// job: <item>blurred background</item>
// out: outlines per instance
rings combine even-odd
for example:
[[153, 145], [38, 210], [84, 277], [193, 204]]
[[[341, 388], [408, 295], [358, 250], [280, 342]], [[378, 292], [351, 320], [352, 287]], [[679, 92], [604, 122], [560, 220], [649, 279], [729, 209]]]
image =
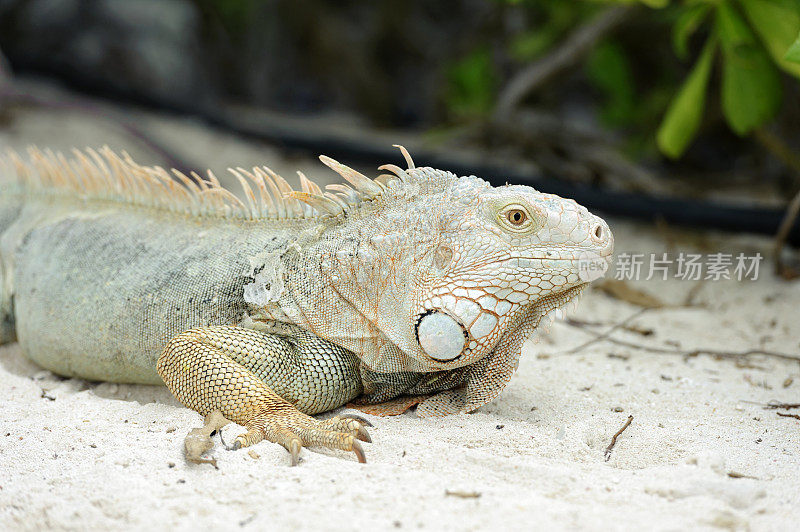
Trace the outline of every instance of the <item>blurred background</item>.
[[[209, 149], [222, 141], [189, 136], [185, 121], [253, 143], [253, 148], [290, 157], [324, 153], [355, 163], [400, 162], [392, 143], [405, 143], [419, 163], [482, 176], [496, 183], [514, 182], [569, 196], [599, 212], [691, 227], [779, 235], [775, 244], [800, 243], [800, 229], [795, 222], [800, 179], [800, 0], [667, 0], [611, 1], [508, 0], [331, 2], [303, 0], [0, 0], [0, 141], [17, 148], [31, 138], [58, 147], [104, 142], [139, 153], [143, 161], [192, 169], [215, 165]], [[75, 124], [79, 117], [96, 120], [92, 135], [82, 136], [89, 127]], [[51, 132], [43, 139], [20, 132], [31, 127]], [[37, 109], [38, 119], [19, 122]]]

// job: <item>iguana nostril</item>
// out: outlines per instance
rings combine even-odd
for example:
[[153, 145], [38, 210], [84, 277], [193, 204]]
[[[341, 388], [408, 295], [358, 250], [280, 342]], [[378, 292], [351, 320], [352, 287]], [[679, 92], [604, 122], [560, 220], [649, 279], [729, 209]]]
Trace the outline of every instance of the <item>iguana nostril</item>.
[[467, 339], [465, 331], [461, 324], [444, 312], [434, 311], [423, 316], [417, 324], [417, 337], [420, 345], [427, 355], [433, 359], [440, 361], [450, 361], [458, 357], [463, 353]]
[[602, 224], [597, 223], [594, 227], [592, 233], [596, 240], [602, 240], [604, 236], [605, 232], [602, 225]]

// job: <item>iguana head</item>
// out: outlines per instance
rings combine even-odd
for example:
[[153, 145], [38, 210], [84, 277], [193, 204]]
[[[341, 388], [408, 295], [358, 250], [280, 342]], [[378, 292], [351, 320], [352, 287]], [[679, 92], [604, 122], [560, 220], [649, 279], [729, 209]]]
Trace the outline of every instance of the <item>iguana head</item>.
[[532, 330], [560, 308], [575, 300], [587, 282], [603, 275], [613, 250], [613, 237], [606, 223], [575, 202], [519, 185], [494, 187], [474, 176], [459, 177], [449, 172], [428, 168], [416, 168], [408, 156], [409, 169], [385, 166], [393, 175], [371, 180], [330, 159], [322, 159], [356, 187], [333, 189], [338, 198], [306, 193], [292, 194], [329, 216], [318, 236], [284, 255], [285, 287], [278, 301], [267, 310], [266, 317], [297, 324], [326, 339], [356, 352], [370, 369], [381, 372], [446, 370], [469, 365], [488, 356], [503, 336]]

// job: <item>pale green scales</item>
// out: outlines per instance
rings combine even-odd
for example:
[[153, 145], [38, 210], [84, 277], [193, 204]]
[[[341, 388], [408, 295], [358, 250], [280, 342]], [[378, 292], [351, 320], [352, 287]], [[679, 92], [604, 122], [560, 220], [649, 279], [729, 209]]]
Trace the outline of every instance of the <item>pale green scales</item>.
[[351, 184], [319, 187], [301, 175], [299, 191], [266, 168], [233, 170], [243, 185], [242, 200], [222, 188], [212, 174], [205, 178], [143, 167], [106, 149], [74, 153], [71, 159], [32, 150], [28, 164], [12, 154], [4, 168], [5, 187], [0, 198], [0, 256], [2, 267], [2, 341], [18, 340], [26, 356], [56, 373], [96, 380], [158, 384], [164, 380], [184, 403], [205, 414], [215, 409], [250, 429], [238, 442], [244, 446], [264, 437], [283, 444], [296, 456], [300, 444], [321, 444], [363, 453], [352, 440], [364, 431], [354, 420], [338, 420], [336, 445], [312, 419], [300, 415], [330, 410], [356, 398], [362, 403], [395, 402], [383, 411], [397, 412], [417, 403], [420, 416], [472, 411], [498, 395], [516, 369], [523, 341], [568, 303], [607, 265], [614, 240], [605, 222], [574, 202], [520, 186], [492, 187], [476, 177], [462, 177], [429, 168], [416, 168], [404, 149], [408, 170], [386, 165], [387, 174], [372, 180], [332, 160], [322, 160]]

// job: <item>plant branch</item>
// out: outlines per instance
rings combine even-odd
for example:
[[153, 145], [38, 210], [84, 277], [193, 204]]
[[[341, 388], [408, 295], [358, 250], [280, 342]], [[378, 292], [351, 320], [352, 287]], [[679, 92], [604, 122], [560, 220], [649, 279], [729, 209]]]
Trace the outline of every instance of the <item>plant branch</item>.
[[496, 110], [496, 115], [505, 115], [513, 111], [526, 96], [578, 62], [591, 51], [594, 46], [599, 40], [619, 26], [633, 10], [631, 5], [609, 7], [596, 17], [581, 26], [568, 36], [561, 46], [539, 60], [517, 73], [500, 93]]
[[773, 250], [775, 262], [775, 273], [786, 279], [792, 279], [796, 277], [800, 274], [788, 266], [784, 264], [782, 257], [782, 252], [790, 232], [800, 214], [800, 192], [799, 190], [788, 206], [784, 217], [780, 225], [774, 240], [774, 248]]
[[758, 143], [788, 168], [793, 171], [794, 177], [796, 181], [800, 175], [800, 158], [781, 138], [763, 127], [754, 129], [753, 135]]

